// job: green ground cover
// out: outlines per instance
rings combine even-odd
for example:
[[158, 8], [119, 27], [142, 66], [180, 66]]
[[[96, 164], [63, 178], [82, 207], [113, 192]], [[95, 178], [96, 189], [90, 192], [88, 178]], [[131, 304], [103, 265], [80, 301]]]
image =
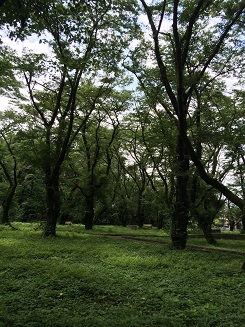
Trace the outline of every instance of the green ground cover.
[[[103, 238], [94, 235], [100, 231], [107, 233], [109, 228], [114, 232], [112, 227], [96, 227], [93, 232], [85, 232], [81, 226], [59, 226], [57, 238], [43, 238], [39, 229], [35, 230], [33, 225], [18, 224], [19, 230], [13, 230], [3, 227], [0, 232], [0, 327], [7, 327], [131, 327], [151, 326], [182, 327], [212, 326], [219, 327], [245, 326], [244, 304], [245, 300], [245, 273], [240, 271], [244, 257], [225, 253], [210, 253], [189, 250], [181, 251], [171, 250], [169, 244], [146, 243], [123, 239]], [[153, 233], [153, 231], [145, 231], [142, 233]]]
[[211, 248], [224, 249], [235, 251], [244, 252], [244, 258], [245, 256], [245, 240], [227, 239], [217, 239], [217, 245], [211, 245], [207, 244], [204, 238], [189, 238], [188, 241], [188, 245], [194, 245], [203, 246]]

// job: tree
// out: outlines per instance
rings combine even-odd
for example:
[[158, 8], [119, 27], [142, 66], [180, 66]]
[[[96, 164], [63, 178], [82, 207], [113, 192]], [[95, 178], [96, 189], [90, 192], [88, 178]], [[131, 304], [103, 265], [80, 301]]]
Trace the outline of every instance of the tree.
[[[83, 104], [81, 108], [80, 117], [78, 111], [77, 122], [79, 122], [84, 114], [84, 110], [92, 112], [81, 128], [81, 133], [77, 136], [75, 149], [73, 149], [73, 159], [70, 166], [73, 170], [75, 176], [73, 190], [77, 189], [80, 191], [84, 200], [85, 211], [84, 216], [85, 229], [92, 229], [96, 213], [98, 217], [107, 210], [105, 194], [107, 190], [115, 155], [113, 149], [113, 147], [118, 135], [120, 122], [119, 117], [128, 107], [131, 97], [130, 92], [124, 91], [117, 91], [113, 89], [113, 79], [105, 79], [103, 84], [97, 87], [90, 84], [86, 85], [86, 89], [81, 89], [80, 92], [79, 102]], [[118, 78], [116, 82], [118, 86]]]
[[[189, 127], [193, 145], [198, 157], [204, 164], [210, 176], [222, 182], [231, 171], [231, 165], [227, 163], [224, 159], [225, 148], [230, 137], [230, 128], [234, 121], [234, 114], [230, 109], [232, 102], [231, 98], [225, 95], [225, 84], [214, 80], [207, 85], [201, 85], [195, 89], [192, 101], [192, 108], [193, 112], [190, 120]], [[196, 220], [199, 226], [202, 230], [208, 243], [212, 244], [217, 243], [211, 233], [211, 229], [214, 219], [224, 202], [220, 195], [211, 187], [203, 185], [195, 166], [190, 168], [193, 172], [190, 176], [190, 210], [192, 219]], [[206, 205], [209, 200], [209, 206]]]
[[[146, 1], [140, 0], [148, 20], [153, 44], [150, 48], [150, 58], [154, 58], [157, 65], [150, 72], [155, 71], [155, 83], [159, 92], [153, 92], [158, 96], [158, 100], [163, 106], [171, 119], [175, 122], [178, 132], [176, 147], [176, 193], [175, 208], [172, 218], [172, 243], [175, 248], [184, 249], [186, 244], [188, 219], [189, 217], [188, 188], [190, 159], [194, 162], [202, 179], [217, 189], [244, 211], [244, 201], [231, 192], [226, 186], [209, 175], [206, 171], [194, 148], [188, 133], [188, 117], [191, 113], [192, 102], [194, 90], [200, 85], [208, 71], [212, 71], [214, 76], [209, 75], [209, 81], [226, 74], [230, 71], [238, 71], [237, 60], [242, 53], [241, 38], [241, 29], [245, 4], [237, 1], [233, 2], [228, 1], [223, 4], [212, 1], [199, 0], [195, 5], [190, 1], [181, 1], [175, 0], [171, 2], [165, 1], [157, 2], [153, 5], [147, 5]], [[131, 62], [131, 69], [142, 81], [147, 73], [147, 67], [142, 65], [142, 56], [137, 58], [136, 51], [132, 51]], [[167, 31], [164, 25], [171, 23], [171, 27]], [[210, 20], [216, 17], [218, 22]], [[142, 52], [146, 53], [145, 46]], [[235, 44], [238, 39], [239, 46]], [[145, 40], [141, 45], [146, 45]], [[147, 89], [145, 82], [143, 86]]]
[[[240, 229], [241, 225], [241, 221], [242, 217], [241, 212], [238, 207], [230, 204], [228, 200], [227, 202], [223, 209], [221, 213], [220, 223], [222, 224], [222, 228], [225, 225], [229, 225], [230, 232], [231, 231], [232, 231], [236, 228]], [[245, 232], [241, 230], [243, 233]]]
[[6, 179], [7, 180], [9, 185], [5, 195], [3, 195], [2, 203], [3, 211], [1, 221], [1, 223], [6, 224], [10, 224], [9, 215], [9, 213], [17, 185], [17, 163], [11, 147], [10, 144], [3, 133], [1, 133], [1, 135], [5, 142], [8, 150], [12, 158], [13, 164], [13, 170], [12, 168], [10, 173], [8, 166], [4, 161], [4, 160], [0, 159], [0, 165], [2, 169]]
[[3, 210], [2, 211], [1, 223], [6, 224], [10, 224], [10, 220], [9, 215], [13, 200], [16, 190], [18, 182], [19, 169], [18, 167], [19, 165], [16, 157], [14, 148], [16, 141], [16, 132], [15, 127], [13, 123], [16, 117], [11, 113], [6, 112], [0, 115], [0, 119], [5, 121], [1, 122], [0, 143], [1, 152], [0, 157], [0, 166], [2, 170], [3, 174], [3, 182], [1, 188], [1, 201]]
[[[37, 118], [36, 123], [43, 126], [45, 133], [44, 137], [43, 168], [45, 173], [47, 218], [47, 223], [45, 229], [45, 235], [55, 235], [56, 223], [60, 213], [59, 182], [60, 170], [75, 135], [82, 131], [88, 117], [84, 117], [77, 128], [73, 131], [73, 125], [77, 107], [77, 94], [82, 80], [86, 77], [93, 77], [96, 84], [99, 80], [99, 72], [104, 71], [107, 76], [112, 76], [117, 74], [118, 63], [125, 47], [132, 36], [125, 33], [134, 21], [133, 15], [127, 17], [127, 10], [134, 7], [136, 3], [126, 4], [122, 1], [116, 4], [103, 2], [79, 3], [71, 1], [49, 1], [44, 3], [32, 2], [30, 9], [31, 15], [23, 34], [30, 33], [34, 31], [39, 34], [39, 42], [49, 42], [51, 54], [49, 57], [38, 54], [25, 54], [20, 61], [19, 70], [23, 72], [31, 103], [26, 109], [30, 114], [34, 111]], [[46, 32], [47, 38], [42, 32]], [[11, 20], [6, 23], [11, 24]]]
[[0, 95], [3, 95], [11, 97], [16, 99], [17, 98], [22, 98], [20, 90], [21, 84], [21, 82], [17, 80], [15, 74], [17, 66], [17, 56], [15, 52], [9, 47], [1, 45], [1, 41], [0, 44], [0, 72], [1, 76], [0, 83]]
[[[157, 109], [154, 104], [150, 103], [142, 96], [138, 95], [136, 104], [133, 112], [125, 116], [125, 141], [122, 143], [124, 147], [124, 152], [128, 159], [128, 164], [124, 166], [124, 170], [131, 178], [136, 186], [135, 193], [139, 195], [136, 201], [138, 208], [136, 216], [138, 224], [142, 227], [145, 220], [149, 222], [149, 210], [147, 213], [145, 208], [149, 207], [148, 202], [148, 198], [150, 191], [155, 193], [150, 197], [156, 199], [157, 206], [155, 209], [161, 212], [161, 218], [156, 212], [155, 215], [158, 218], [156, 223], [158, 227], [162, 228], [164, 221], [172, 213], [172, 201], [175, 190], [173, 181], [174, 177], [172, 168], [174, 159], [171, 153], [172, 142], [175, 137], [171, 124], [164, 120], [164, 112]], [[161, 193], [161, 198], [162, 204], [160, 205], [158, 199]], [[162, 184], [158, 183], [161, 179]]]
[[[135, 127], [130, 118], [130, 124], [127, 129], [127, 140], [124, 144], [124, 151], [128, 161], [127, 165], [123, 165], [123, 163], [121, 160], [121, 164], [127, 176], [130, 177], [134, 185], [135, 201], [134, 207], [136, 208], [134, 216], [134, 223], [139, 225], [139, 227], [143, 227], [146, 218], [145, 215], [145, 199], [147, 184], [147, 167], [148, 163], [147, 161], [148, 157], [140, 143], [140, 137], [137, 124]], [[136, 124], [138, 123], [135, 121]]]

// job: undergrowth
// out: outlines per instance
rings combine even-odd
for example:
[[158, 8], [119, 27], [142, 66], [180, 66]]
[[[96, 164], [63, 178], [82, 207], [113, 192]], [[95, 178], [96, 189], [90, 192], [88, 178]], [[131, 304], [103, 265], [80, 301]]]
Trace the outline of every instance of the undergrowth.
[[129, 240], [96, 237], [95, 232], [88, 233], [79, 226], [59, 226], [57, 238], [43, 238], [39, 230], [34, 230], [33, 225], [19, 224], [19, 230], [12, 230], [5, 228], [0, 231], [0, 248], [1, 252], [0, 269], [0, 327], [9, 327], [142, 327], [164, 326], [169, 327], [206, 327], [210, 326], [221, 327], [244, 326], [245, 274], [241, 271], [242, 257], [229, 254], [209, 253], [188, 250], [182, 251], [171, 250], [168, 244], [152, 244]]

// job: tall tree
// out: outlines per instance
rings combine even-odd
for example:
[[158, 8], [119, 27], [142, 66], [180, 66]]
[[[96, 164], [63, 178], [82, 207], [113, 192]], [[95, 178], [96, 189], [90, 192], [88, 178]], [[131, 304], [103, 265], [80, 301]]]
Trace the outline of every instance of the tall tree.
[[[191, 113], [193, 94], [195, 88], [199, 86], [208, 71], [212, 71], [209, 80], [236, 71], [238, 72], [237, 58], [242, 54], [241, 38], [243, 17], [245, 5], [244, 1], [223, 2], [199, 0], [198, 2], [188, 1], [155, 1], [149, 6], [145, 0], [140, 0], [148, 21], [152, 42], [150, 46], [150, 59], [154, 58], [157, 65], [155, 69], [155, 81], [155, 85], [160, 92], [159, 101], [168, 113], [170, 118], [175, 121], [178, 131], [176, 147], [176, 162], [177, 166], [176, 177], [176, 196], [175, 209], [172, 219], [172, 242], [175, 248], [185, 249], [187, 234], [187, 224], [189, 217], [188, 192], [187, 191], [189, 175], [189, 163], [190, 157], [196, 166], [201, 177], [209, 184], [216, 188], [244, 211], [244, 201], [231, 192], [226, 186], [209, 175], [198, 156], [188, 135], [188, 117]], [[135, 50], [131, 59], [131, 68], [140, 79], [144, 78], [147, 73], [147, 66], [142, 64], [142, 56], [137, 61], [137, 51]], [[163, 103], [162, 92], [166, 96]], [[145, 40], [142, 45], [146, 44]]]
[[[115, 156], [113, 147], [118, 135], [120, 122], [119, 117], [128, 107], [131, 96], [129, 91], [116, 91], [113, 87], [113, 79], [105, 78], [103, 84], [97, 87], [90, 84], [87, 85], [87, 92], [80, 90], [80, 95], [79, 100], [84, 106], [83, 110], [91, 111], [91, 115], [82, 126], [81, 131], [76, 140], [76, 146], [74, 150], [76, 153], [76, 163], [73, 159], [72, 167], [76, 176], [73, 190], [78, 189], [81, 193], [85, 203], [84, 223], [86, 229], [92, 229], [95, 218], [96, 201], [99, 202], [99, 195], [102, 201], [102, 192], [105, 196], [107, 190], [107, 186], [111, 169]], [[101, 210], [107, 210], [101, 200]], [[78, 124], [81, 119], [78, 115], [77, 120]], [[118, 86], [118, 79], [115, 79], [116, 83]], [[97, 215], [101, 214], [97, 210]]]
[[115, 4], [106, 1], [85, 3], [70, 1], [49, 1], [44, 3], [32, 2], [30, 9], [31, 14], [24, 33], [38, 32], [40, 42], [49, 42], [51, 53], [49, 57], [43, 55], [29, 54], [24, 55], [20, 62], [20, 69], [24, 74], [26, 84], [31, 102], [30, 112], [34, 110], [37, 120], [37, 124], [42, 124], [45, 130], [45, 158], [43, 168], [45, 172], [47, 215], [47, 222], [44, 235], [55, 235], [56, 223], [60, 213], [59, 182], [60, 169], [75, 135], [79, 133], [86, 122], [87, 116], [82, 119], [80, 124], [74, 132], [73, 127], [74, 119], [78, 105], [77, 96], [79, 86], [85, 77], [94, 77], [94, 84], [99, 81], [101, 73], [104, 68], [108, 77], [116, 75], [117, 67], [124, 49], [132, 37], [125, 32], [128, 28], [135, 27], [135, 22], [132, 12], [129, 16], [126, 11], [135, 7], [135, 1], [129, 5], [122, 1]]
[[[17, 185], [17, 162], [15, 157], [11, 146], [5, 135], [2, 132], [1, 135], [6, 145], [13, 162], [13, 167], [9, 168], [8, 164], [1, 158], [0, 159], [0, 167], [2, 168], [5, 178], [6, 179], [8, 183], [8, 187], [2, 199], [2, 205], [3, 211], [1, 219], [1, 223], [6, 224], [10, 224], [9, 213], [10, 210]], [[7, 159], [7, 155], [6, 158], [4, 159]]]
[[21, 125], [17, 123], [21, 118], [11, 112], [5, 112], [0, 114], [0, 125], [1, 129], [0, 134], [0, 167], [2, 172], [1, 199], [0, 199], [2, 206], [2, 216], [0, 222], [6, 224], [10, 224], [10, 219], [9, 215], [13, 200], [16, 190], [18, 183], [18, 177], [20, 169], [20, 163], [19, 163], [16, 155], [17, 135], [17, 131]]
[[[137, 187], [138, 201], [138, 223], [141, 227], [144, 223], [144, 219], [148, 220], [145, 211], [149, 185], [157, 198], [161, 192], [162, 199], [162, 203], [161, 207], [164, 208], [165, 214], [168, 217], [172, 211], [172, 203], [174, 191], [174, 178], [172, 166], [174, 161], [174, 157], [171, 152], [175, 137], [175, 132], [169, 122], [164, 119], [165, 113], [155, 107], [153, 103], [149, 103], [146, 99], [138, 96], [136, 105], [133, 112], [129, 113], [125, 118], [127, 133], [123, 144], [124, 148], [124, 153], [127, 153], [129, 159], [127, 164], [124, 169], [131, 177]], [[163, 182], [159, 189], [159, 178]], [[159, 226], [161, 225], [159, 217]], [[162, 194], [164, 189], [164, 195]]]

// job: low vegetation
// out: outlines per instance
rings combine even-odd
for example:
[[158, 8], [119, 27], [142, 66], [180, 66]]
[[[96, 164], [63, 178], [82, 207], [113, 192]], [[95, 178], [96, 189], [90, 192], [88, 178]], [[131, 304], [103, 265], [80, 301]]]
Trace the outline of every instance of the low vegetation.
[[[1, 227], [0, 238], [1, 259], [0, 264], [0, 327], [106, 327], [110, 326], [121, 327], [157, 326], [176, 327], [205, 327], [210, 326], [221, 327], [244, 326], [245, 273], [240, 269], [244, 260], [243, 256], [226, 253], [206, 252], [188, 249], [181, 251], [172, 250], [168, 242], [162, 244], [138, 242], [130, 239], [98, 237], [98, 234], [133, 234], [137, 233], [149, 235], [158, 233], [163, 236], [163, 232], [155, 230], [129, 231], [125, 228], [105, 227], [95, 227], [94, 231], [86, 232], [81, 225], [58, 226], [56, 238], [43, 238], [40, 230], [33, 224], [18, 224], [18, 230], [13, 230], [8, 227]], [[239, 250], [245, 242], [222, 240], [222, 247], [234, 249], [235, 242], [239, 242]]]

